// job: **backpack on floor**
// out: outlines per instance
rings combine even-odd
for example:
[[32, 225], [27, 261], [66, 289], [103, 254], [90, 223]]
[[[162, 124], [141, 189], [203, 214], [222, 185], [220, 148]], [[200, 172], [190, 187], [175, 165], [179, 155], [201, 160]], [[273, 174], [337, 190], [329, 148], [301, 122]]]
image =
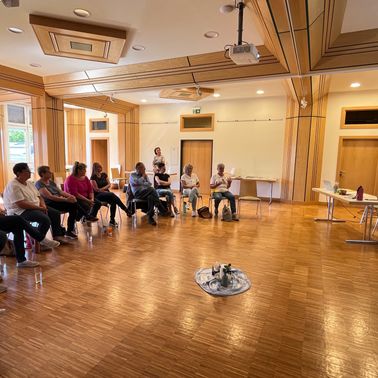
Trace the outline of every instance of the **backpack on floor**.
[[12, 241], [8, 239], [2, 250], [0, 250], [0, 256], [6, 256], [11, 257], [15, 256], [15, 250], [13, 241]]
[[207, 206], [203, 206], [197, 210], [198, 214], [199, 217], [202, 218], [206, 219], [210, 219], [212, 218], [212, 214]]
[[222, 221], [231, 222], [232, 220], [232, 214], [230, 208], [226, 205], [225, 204], [222, 210]]

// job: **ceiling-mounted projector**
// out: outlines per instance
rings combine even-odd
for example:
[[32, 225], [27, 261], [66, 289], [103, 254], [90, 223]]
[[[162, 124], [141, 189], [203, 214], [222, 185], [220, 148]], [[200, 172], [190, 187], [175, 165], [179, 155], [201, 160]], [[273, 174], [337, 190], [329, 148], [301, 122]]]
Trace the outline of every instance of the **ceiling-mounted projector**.
[[238, 65], [246, 65], [255, 64], [259, 62], [259, 60], [260, 54], [259, 54], [257, 49], [256, 48], [253, 44], [245, 44], [241, 45], [238, 45], [230, 46], [229, 51], [229, 56], [231, 60], [233, 60], [234, 63]]
[[19, 5], [19, 0], [1, 0], [2, 3], [7, 7], [18, 7]]

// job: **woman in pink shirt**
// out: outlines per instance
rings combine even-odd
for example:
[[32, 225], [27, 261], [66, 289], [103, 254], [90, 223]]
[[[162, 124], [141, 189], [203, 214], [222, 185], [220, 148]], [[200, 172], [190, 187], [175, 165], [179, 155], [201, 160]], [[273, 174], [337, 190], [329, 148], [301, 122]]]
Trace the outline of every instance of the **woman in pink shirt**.
[[98, 220], [97, 216], [96, 218], [97, 213], [101, 206], [101, 202], [94, 199], [94, 194], [92, 186], [89, 179], [86, 175], [86, 165], [83, 163], [75, 162], [72, 169], [72, 174], [65, 179], [64, 187], [64, 191], [65, 191], [76, 197], [79, 206], [79, 216], [80, 218], [84, 217], [84, 220], [94, 222]]

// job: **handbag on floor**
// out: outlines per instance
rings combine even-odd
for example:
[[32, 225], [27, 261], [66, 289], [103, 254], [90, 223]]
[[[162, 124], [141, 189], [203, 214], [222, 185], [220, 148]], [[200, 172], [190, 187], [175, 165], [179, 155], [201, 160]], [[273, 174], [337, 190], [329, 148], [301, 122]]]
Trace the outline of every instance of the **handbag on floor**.
[[0, 256], [4, 256], [11, 257], [15, 256], [15, 250], [13, 241], [12, 241], [8, 239], [3, 248], [0, 252]]
[[231, 209], [226, 205], [225, 204], [222, 210], [222, 221], [231, 222], [232, 222], [232, 216]]
[[207, 219], [211, 219], [212, 218], [212, 214], [207, 206], [203, 206], [197, 210], [198, 216], [201, 218]]

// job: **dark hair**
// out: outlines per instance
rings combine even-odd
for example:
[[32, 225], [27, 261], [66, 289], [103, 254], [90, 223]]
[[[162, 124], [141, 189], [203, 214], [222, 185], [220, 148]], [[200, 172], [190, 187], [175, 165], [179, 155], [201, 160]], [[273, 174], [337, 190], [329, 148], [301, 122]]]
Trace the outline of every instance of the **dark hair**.
[[144, 167], [144, 163], [142, 162], [137, 162], [135, 166], [135, 169], [137, 169], [143, 165]]
[[72, 169], [72, 174], [73, 176], [77, 176], [78, 175], [78, 171], [81, 170], [86, 169], [86, 164], [78, 162], [79, 161], [75, 161], [73, 166]]
[[39, 167], [38, 167], [37, 171], [39, 176], [42, 177], [44, 173], [45, 174], [48, 170], [49, 172], [50, 167], [48, 166], [41, 166]]
[[157, 149], [161, 149], [160, 150], [162, 149], [159, 147], [155, 147], [154, 152], [155, 156], [156, 154]]
[[160, 169], [164, 167], [165, 167], [165, 163], [161, 162], [160, 162], [155, 165], [159, 168], [157, 169]]
[[18, 176], [18, 174], [25, 170], [30, 170], [27, 163], [21, 162], [23, 163], [18, 163], [14, 165], [13, 169], [13, 173], [17, 176]]
[[100, 163], [96, 162], [94, 162], [92, 168], [92, 173], [91, 177], [95, 175], [96, 175], [97, 168], [102, 167]]

